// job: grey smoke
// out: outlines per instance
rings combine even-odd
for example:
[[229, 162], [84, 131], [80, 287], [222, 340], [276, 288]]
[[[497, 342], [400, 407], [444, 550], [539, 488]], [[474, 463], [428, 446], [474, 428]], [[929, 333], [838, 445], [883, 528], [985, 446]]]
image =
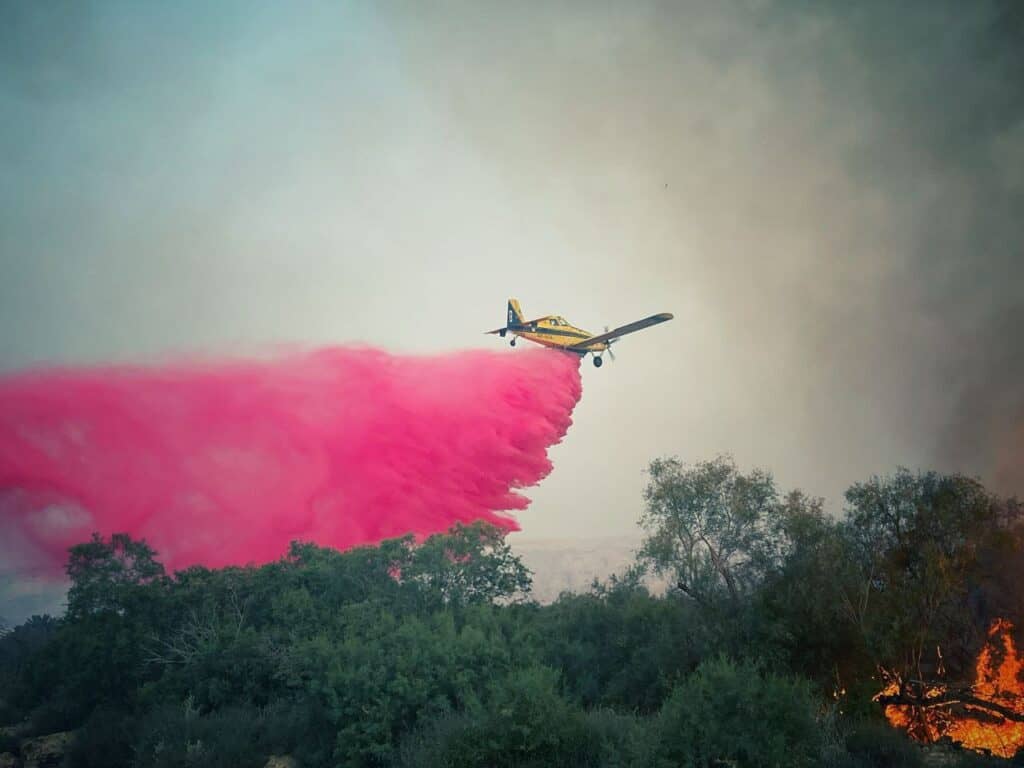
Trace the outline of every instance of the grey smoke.
[[555, 472], [531, 494], [535, 504], [520, 517], [525, 533], [540, 538], [635, 533], [647, 460], [668, 453], [693, 461], [731, 450], [741, 465], [770, 467], [783, 484], [826, 496], [835, 511], [848, 484], [901, 464], [976, 474], [1000, 492], [1024, 494], [1024, 10], [1019, 2], [803, 2], [792, 0], [315, 3], [304, 7], [251, 3], [5, 2], [0, 15], [0, 370], [40, 363], [148, 360], [189, 353], [236, 354], [283, 344], [361, 341], [417, 353], [498, 342], [480, 333], [501, 321], [507, 296], [518, 295], [527, 314], [555, 312], [593, 330], [657, 311], [674, 311], [676, 320], [622, 342], [616, 364], [585, 372], [584, 395], [566, 442], [554, 449]]

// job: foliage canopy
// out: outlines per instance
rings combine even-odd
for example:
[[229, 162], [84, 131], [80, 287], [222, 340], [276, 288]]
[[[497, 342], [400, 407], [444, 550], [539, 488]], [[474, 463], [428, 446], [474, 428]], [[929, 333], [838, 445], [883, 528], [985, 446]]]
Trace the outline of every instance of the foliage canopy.
[[[839, 519], [824, 514], [822, 500], [779, 488], [766, 470], [742, 471], [726, 456], [688, 466], [670, 457], [651, 462], [642, 523], [646, 536], [633, 568], [581, 594], [564, 594], [550, 606], [530, 601], [531, 576], [498, 530], [479, 523], [418, 541], [409, 536], [343, 552], [295, 541], [281, 559], [261, 567], [191, 568], [167, 575], [152, 548], [123, 534], [93, 539], [70, 549], [68, 611], [62, 618], [35, 617], [0, 637], [0, 713], [8, 722], [24, 718], [31, 734], [76, 728], [70, 766], [262, 766], [270, 754], [291, 754], [304, 766], [762, 766], [915, 764], [916, 752], [899, 733], [877, 730], [876, 668], [926, 675], [935, 670], [932, 649], [942, 647], [949, 675], [965, 674], [992, 614], [1022, 615], [1018, 585], [1024, 573], [1020, 507], [965, 477], [900, 471], [851, 486]], [[643, 584], [647, 570], [671, 577], [666, 595], [652, 595]]]

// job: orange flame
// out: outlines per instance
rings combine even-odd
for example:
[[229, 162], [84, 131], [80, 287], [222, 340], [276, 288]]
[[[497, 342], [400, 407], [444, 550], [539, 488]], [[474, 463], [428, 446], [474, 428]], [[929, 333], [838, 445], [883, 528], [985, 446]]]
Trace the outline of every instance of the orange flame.
[[[934, 742], [945, 737], [966, 748], [1002, 757], [1013, 757], [1024, 745], [1024, 684], [1021, 679], [1024, 661], [1018, 654], [1012, 635], [1013, 624], [1005, 619], [997, 619], [989, 628], [987, 641], [976, 659], [974, 684], [960, 697], [945, 684], [935, 684], [923, 689], [918, 698], [920, 705], [889, 704], [885, 706], [885, 716], [891, 725], [906, 730], [911, 737], [922, 742]], [[901, 694], [903, 683], [896, 675], [887, 675], [887, 686], [874, 699]], [[1013, 715], [1020, 715], [1022, 723], [1013, 719]]]

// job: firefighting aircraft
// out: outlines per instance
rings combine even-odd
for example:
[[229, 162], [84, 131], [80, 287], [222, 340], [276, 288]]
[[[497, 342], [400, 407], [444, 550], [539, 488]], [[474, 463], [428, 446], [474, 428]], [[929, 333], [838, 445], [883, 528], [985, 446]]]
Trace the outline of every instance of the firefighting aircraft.
[[527, 321], [525, 320], [518, 301], [512, 297], [508, 302], [506, 326], [485, 333], [503, 336], [513, 334], [509, 344], [514, 347], [518, 336], [539, 344], [576, 353], [583, 356], [591, 352], [595, 368], [602, 365], [602, 355], [606, 350], [614, 361], [611, 345], [623, 336], [672, 319], [672, 313], [659, 313], [611, 330], [605, 329], [604, 333], [595, 335], [571, 325], [563, 317], [551, 315]]

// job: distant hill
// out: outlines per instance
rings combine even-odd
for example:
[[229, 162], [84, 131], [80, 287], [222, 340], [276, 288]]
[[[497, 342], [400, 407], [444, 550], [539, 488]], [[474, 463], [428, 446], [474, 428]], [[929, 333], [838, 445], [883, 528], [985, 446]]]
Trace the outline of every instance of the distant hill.
[[[595, 578], [604, 582], [611, 574], [622, 574], [633, 562], [641, 541], [639, 537], [551, 538], [520, 538], [516, 533], [508, 538], [513, 550], [533, 573], [533, 597], [542, 603], [553, 602], [562, 591], [586, 592]], [[665, 580], [651, 579], [648, 586], [652, 591], [660, 593], [665, 589]]]

